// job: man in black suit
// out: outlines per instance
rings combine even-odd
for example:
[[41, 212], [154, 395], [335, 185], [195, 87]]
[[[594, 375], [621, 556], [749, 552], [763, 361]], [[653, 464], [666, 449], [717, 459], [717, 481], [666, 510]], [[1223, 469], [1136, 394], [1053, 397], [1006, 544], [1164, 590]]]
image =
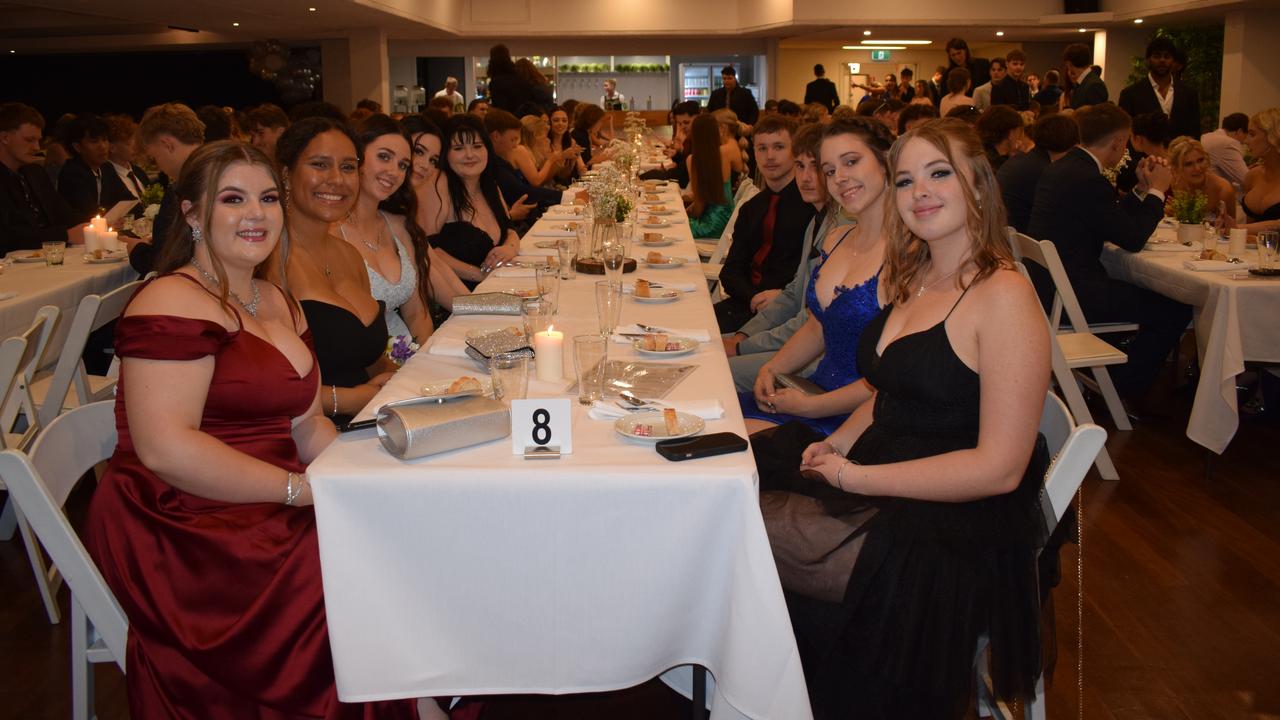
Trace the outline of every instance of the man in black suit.
[[994, 106], [1004, 104], [1011, 105], [1020, 111], [1029, 109], [1030, 91], [1029, 87], [1023, 78], [1026, 64], [1026, 55], [1020, 50], [1015, 49], [1009, 52], [1005, 59], [1007, 73], [1004, 79], [998, 83], [993, 81], [990, 98], [990, 104]]
[[1079, 43], [1072, 43], [1064, 50], [1063, 59], [1066, 71], [1072, 83], [1070, 107], [1076, 109], [1105, 102], [1109, 99], [1108, 90], [1099, 73], [1094, 70], [1092, 63], [1092, 51], [1089, 46]]
[[1080, 129], [1081, 144], [1044, 170], [1038, 183], [1029, 228], [1031, 237], [1053, 241], [1087, 319], [1094, 322], [1137, 322], [1141, 327], [1127, 350], [1128, 363], [1112, 368], [1112, 377], [1120, 394], [1132, 400], [1145, 394], [1163, 361], [1177, 344], [1191, 316], [1189, 307], [1153, 292], [1108, 277], [1099, 259], [1104, 241], [1130, 252], [1140, 252], [1163, 216], [1164, 197], [1172, 182], [1172, 172], [1160, 157], [1143, 159], [1138, 168], [1139, 183], [1133, 192], [1119, 196], [1102, 171], [1117, 164], [1127, 148], [1131, 124], [1130, 117], [1111, 102], [1086, 107], [1074, 115]]
[[169, 103], [152, 107], [146, 111], [139, 125], [136, 142], [138, 148], [153, 159], [158, 167], [170, 179], [170, 189], [165, 192], [153, 224], [152, 238], [150, 242], [133, 242], [130, 248], [130, 263], [141, 276], [152, 270], [163, 246], [168, 242], [170, 230], [178, 219], [178, 204], [171, 187], [178, 181], [181, 168], [190, 154], [204, 142], [204, 124], [188, 106], [178, 103]]
[[736, 70], [732, 65], [726, 65], [721, 72], [723, 86], [713, 91], [710, 96], [707, 108], [709, 113], [726, 107], [734, 111], [740, 121], [748, 125], [755, 125], [759, 115], [759, 107], [756, 99], [751, 92], [737, 83]]
[[721, 334], [734, 333], [789, 283], [805, 249], [803, 233], [816, 212], [814, 206], [804, 200], [797, 186], [791, 140], [796, 130], [795, 120], [776, 114], [764, 116], [755, 130], [753, 142], [757, 164], [764, 181], [762, 191], [742, 205], [733, 229], [733, 241], [719, 276], [721, 285], [728, 297], [714, 306]]
[[1172, 41], [1165, 37], [1158, 37], [1150, 42], [1146, 50], [1146, 61], [1149, 73], [1147, 78], [1138, 81], [1121, 90], [1118, 105], [1133, 117], [1144, 114], [1161, 112], [1169, 116], [1173, 137], [1186, 136], [1198, 139], [1201, 133], [1199, 100], [1196, 91], [1184, 83], [1174, 78], [1173, 69], [1178, 51]]
[[1007, 214], [1008, 223], [1019, 232], [1028, 234], [1031, 213], [1039, 180], [1045, 169], [1058, 160], [1079, 143], [1080, 139], [1078, 124], [1070, 116], [1054, 113], [1040, 118], [1031, 129], [1031, 136], [1036, 146], [1028, 152], [1015, 154], [1002, 164], [997, 173], [997, 177]]
[[110, 146], [108, 125], [97, 115], [86, 114], [78, 116], [65, 127], [62, 142], [71, 155], [59, 173], [58, 190], [73, 211], [73, 220], [78, 223], [85, 223], [99, 213], [109, 210], [118, 203], [135, 198], [108, 162]]
[[827, 108], [828, 112], [833, 111], [839, 104], [839, 97], [835, 84], [825, 77], [825, 70], [823, 64], [815, 64], [813, 71], [816, 79], [807, 84], [804, 99], [804, 104], [817, 103]]
[[37, 163], [40, 159], [40, 142], [45, 120], [34, 108], [18, 102], [0, 104], [0, 254], [15, 250], [39, 248], [45, 241], [83, 242], [82, 228], [73, 220], [71, 209], [57, 192], [44, 169]]

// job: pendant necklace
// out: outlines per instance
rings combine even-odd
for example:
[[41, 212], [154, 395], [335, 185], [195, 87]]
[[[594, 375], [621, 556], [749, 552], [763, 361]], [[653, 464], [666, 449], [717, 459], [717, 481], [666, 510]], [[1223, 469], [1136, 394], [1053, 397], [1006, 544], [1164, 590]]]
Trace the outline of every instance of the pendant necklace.
[[[251, 302], [246, 302], [234, 291], [228, 288], [228, 292], [242, 307], [249, 315], [256, 318], [259, 304], [261, 298], [259, 287], [255, 280], [251, 279], [252, 298]], [[215, 287], [220, 285], [216, 277], [204, 269], [194, 256], [190, 259], [190, 263], [207, 281]]]
[[945, 275], [927, 283], [922, 280], [921, 284], [916, 294], [917, 299], [925, 292], [926, 288], [937, 284], [956, 275], [963, 266], [963, 264]]

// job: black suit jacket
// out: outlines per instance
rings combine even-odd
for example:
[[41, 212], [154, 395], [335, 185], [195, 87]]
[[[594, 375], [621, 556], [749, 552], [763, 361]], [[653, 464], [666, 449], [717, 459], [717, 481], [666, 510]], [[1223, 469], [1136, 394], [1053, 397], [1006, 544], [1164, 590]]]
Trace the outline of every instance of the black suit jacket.
[[707, 107], [709, 112], [727, 107], [735, 112], [740, 121], [749, 125], [754, 125], [758, 118], [759, 108], [754, 95], [748, 90], [740, 85], [736, 85], [731, 98], [724, 87], [719, 88], [712, 92]]
[[1096, 73], [1090, 71], [1082, 83], [1074, 88], [1071, 93], [1071, 108], [1076, 109], [1090, 105], [1106, 102], [1110, 96], [1106, 85]]
[[734, 303], [749, 303], [752, 296], [762, 290], [783, 288], [789, 283], [806, 248], [804, 240], [805, 231], [816, 210], [801, 197], [794, 179], [777, 194], [781, 196], [775, 217], [773, 242], [769, 252], [761, 264], [761, 280], [759, 284], [752, 283], [751, 261], [763, 243], [764, 220], [775, 193], [767, 187], [741, 206], [733, 231], [733, 241], [719, 276], [724, 291]]
[[[0, 252], [6, 253], [13, 250], [39, 248], [45, 241], [66, 241], [67, 229], [75, 225], [71, 209], [57, 191], [44, 168], [35, 164], [23, 165], [15, 172], [0, 163]], [[23, 189], [23, 180], [32, 199], [29, 204]], [[32, 208], [32, 202], [38, 207], [38, 211]]]
[[1088, 295], [1090, 286], [1109, 281], [1100, 259], [1103, 243], [1109, 242], [1131, 252], [1140, 251], [1163, 217], [1163, 203], [1156, 195], [1147, 195], [1143, 200], [1131, 192], [1118, 197], [1117, 190], [1101, 175], [1095, 160], [1078, 146], [1045, 169], [1037, 185], [1028, 234], [1033, 238], [1051, 240], [1056, 246], [1077, 295]]
[[999, 82], [993, 82], [990, 100], [991, 105], [1010, 105], [1021, 111], [1028, 109], [1030, 98], [1029, 86], [1024, 82], [1010, 78], [1007, 78]]
[[160, 252], [169, 242], [172, 226], [179, 221], [178, 212], [178, 204], [171, 184], [162, 198], [159, 209], [153, 223], [151, 243], [136, 243], [130, 253], [129, 258], [131, 266], [141, 275], [145, 275], [155, 269], [155, 262], [159, 258]]
[[835, 83], [824, 77], [815, 79], [807, 84], [804, 100], [804, 104], [818, 103], [826, 107], [831, 112], [839, 103], [839, 97]]
[[1015, 155], [1002, 164], [997, 173], [997, 179], [1000, 186], [1009, 224], [1021, 233], [1028, 234], [1031, 213], [1040, 177], [1043, 172], [1050, 164], [1048, 152], [1037, 146], [1029, 152]]
[[78, 158], [70, 158], [63, 166], [58, 179], [58, 190], [72, 210], [74, 222], [83, 223], [97, 215], [100, 209], [108, 210], [120, 201], [134, 199], [133, 195], [126, 187], [114, 169], [108, 162], [98, 169], [102, 180], [100, 194], [97, 182], [91, 170]]
[[[1186, 135], [1196, 139], [1200, 137], [1200, 108], [1197, 92], [1182, 82], [1174, 81], [1173, 86], [1174, 97], [1170, 118], [1171, 128], [1174, 137]], [[1149, 78], [1144, 78], [1124, 88], [1119, 95], [1118, 105], [1132, 116], [1151, 113], [1163, 112], [1158, 98]]]
[[[965, 67], [971, 74], [971, 85], [966, 95], [972, 98], [974, 89], [991, 81], [990, 72], [990, 60], [985, 58], [970, 57]], [[940, 98], [949, 92], [946, 88], [946, 80], [950, 70], [959, 66], [953, 62], [949, 62], [946, 73], [943, 78]]]

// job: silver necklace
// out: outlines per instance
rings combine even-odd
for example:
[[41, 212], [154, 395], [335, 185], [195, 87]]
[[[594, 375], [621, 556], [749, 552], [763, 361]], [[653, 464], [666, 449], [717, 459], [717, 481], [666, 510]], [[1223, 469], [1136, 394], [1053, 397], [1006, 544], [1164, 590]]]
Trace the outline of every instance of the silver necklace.
[[[252, 301], [247, 303], [234, 291], [228, 288], [228, 292], [242, 307], [249, 315], [256, 318], [259, 304], [261, 298], [259, 288], [255, 280], [251, 279], [250, 281], [252, 292]], [[189, 263], [214, 287], [219, 287], [218, 279], [203, 268], [193, 255]]]
[[928, 282], [924, 282], [923, 279], [916, 294], [917, 299], [925, 292], [926, 288], [937, 284], [956, 275], [963, 266], [963, 264], [951, 272], [932, 281]]
[[359, 232], [357, 240], [372, 252], [376, 254], [381, 248], [381, 241], [382, 233], [381, 226], [375, 235], [375, 243], [371, 244], [364, 239], [365, 234], [355, 221], [353, 217], [349, 214], [344, 224], [348, 224]]

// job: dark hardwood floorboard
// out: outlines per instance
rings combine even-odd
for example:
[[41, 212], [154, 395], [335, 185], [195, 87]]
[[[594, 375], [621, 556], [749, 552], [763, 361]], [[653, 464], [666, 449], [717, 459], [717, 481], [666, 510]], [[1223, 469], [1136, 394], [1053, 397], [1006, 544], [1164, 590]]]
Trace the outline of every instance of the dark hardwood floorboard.
[[[1280, 718], [1280, 469], [1280, 421], [1245, 419], [1228, 452], [1212, 460], [1210, 478], [1205, 473], [1206, 452], [1184, 436], [1191, 391], [1161, 388], [1154, 413], [1144, 416], [1131, 433], [1113, 433], [1108, 443], [1122, 478], [1118, 483], [1104, 482], [1092, 472], [1084, 484], [1084, 689], [1077, 682], [1076, 546], [1068, 545], [1063, 554], [1064, 580], [1055, 594], [1059, 665], [1047, 693], [1048, 717], [1060, 720], [1079, 717], [1079, 696], [1083, 694], [1085, 719], [1259, 720]], [[67, 625], [49, 626], [20, 540], [0, 544], [0, 719], [62, 720], [71, 716]], [[490, 699], [481, 720], [687, 719], [690, 705], [657, 681], [624, 691], [564, 697], [518, 696]], [[123, 678], [113, 666], [97, 668], [97, 709], [102, 720], [127, 718]], [[74, 519], [83, 513], [88, 488], [69, 503]], [[1094, 417], [1106, 418], [1105, 408], [1098, 406]], [[59, 596], [65, 612], [66, 591]]]

